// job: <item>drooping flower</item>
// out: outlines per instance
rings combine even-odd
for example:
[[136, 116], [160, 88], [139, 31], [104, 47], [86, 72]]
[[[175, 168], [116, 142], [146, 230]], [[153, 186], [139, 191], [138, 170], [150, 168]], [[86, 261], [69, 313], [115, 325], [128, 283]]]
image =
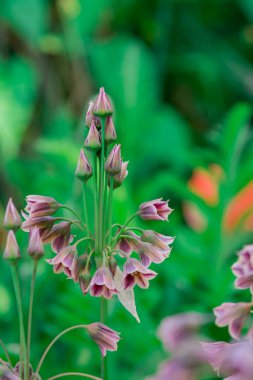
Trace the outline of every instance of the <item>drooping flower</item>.
[[194, 312], [188, 312], [186, 313], [181, 313], [174, 316], [165, 318], [161, 323], [158, 331], [158, 335], [167, 350], [177, 350], [180, 345], [196, 336], [196, 333], [200, 326], [207, 322], [206, 316], [200, 313]]
[[52, 226], [52, 228], [43, 230], [41, 232], [41, 237], [44, 244], [51, 243], [52, 245], [52, 250], [56, 253], [58, 253], [62, 251], [64, 247], [67, 247], [70, 241], [70, 236], [71, 238], [70, 231], [71, 224], [72, 223], [63, 221]]
[[150, 201], [146, 202], [145, 202], [140, 205], [138, 213], [141, 218], [145, 220], [160, 220], [167, 221], [168, 217], [173, 210], [168, 206], [168, 201], [163, 201], [162, 198], [161, 198]]
[[69, 277], [67, 278], [72, 278], [72, 272], [75, 267], [75, 265], [77, 258], [76, 246], [75, 245], [66, 247], [52, 259], [45, 260], [50, 264], [54, 266], [53, 267], [54, 273], [58, 274], [63, 272], [64, 273]]
[[113, 112], [111, 103], [106, 93], [105, 92], [103, 87], [101, 87], [98, 96], [94, 103], [93, 110], [93, 115], [101, 117], [108, 116], [112, 115]]
[[3, 225], [6, 229], [11, 229], [15, 231], [15, 230], [19, 229], [22, 223], [21, 217], [20, 216], [12, 200], [12, 198], [10, 198], [7, 205], [4, 218]]
[[148, 378], [147, 380], [195, 380], [197, 377], [196, 368], [193, 366], [188, 365], [183, 361], [179, 359], [173, 359], [169, 361], [165, 361], [160, 364], [158, 371], [154, 376]]
[[19, 259], [20, 259], [20, 249], [17, 242], [14, 232], [11, 230], [10, 229], [7, 236], [7, 240], [4, 252], [4, 259], [11, 261], [9, 262], [14, 262]]
[[83, 149], [81, 149], [79, 158], [77, 166], [75, 173], [76, 177], [80, 180], [84, 182], [88, 182], [87, 181], [92, 175], [92, 168], [85, 154], [84, 153]]
[[40, 232], [38, 228], [36, 227], [32, 228], [31, 227], [30, 234], [28, 249], [28, 254], [35, 260], [39, 260], [44, 254], [44, 249], [42, 241], [40, 236]]
[[220, 327], [227, 326], [228, 324], [230, 336], [236, 339], [240, 339], [241, 331], [249, 315], [252, 304], [243, 302], [238, 303], [224, 303], [218, 307], [214, 308], [214, 313], [216, 317], [216, 325]]
[[124, 265], [123, 273], [124, 275], [123, 282], [123, 286], [124, 290], [133, 288], [136, 284], [140, 287], [143, 288], [148, 288], [149, 286], [149, 281], [155, 277], [156, 277], [157, 273], [151, 270], [146, 267], [140, 262], [137, 259], [129, 258]]
[[163, 262], [170, 254], [171, 248], [169, 247], [168, 246], [166, 250], [162, 250], [158, 248], [154, 245], [150, 243], [146, 242], [142, 242], [139, 244], [139, 248], [138, 252], [140, 256], [142, 263], [147, 267], [149, 266], [151, 262], [158, 263], [156, 264]]
[[87, 325], [87, 329], [91, 337], [98, 345], [101, 351], [102, 355], [102, 356], [106, 356], [106, 352], [109, 351], [117, 351], [117, 344], [120, 339], [119, 333], [118, 333], [111, 329], [107, 326], [101, 323], [97, 322]]
[[30, 217], [24, 213], [21, 214], [24, 216], [25, 220], [22, 224], [22, 230], [28, 232], [29, 232], [31, 228], [36, 227], [43, 231], [50, 230], [52, 226], [58, 219], [50, 216], [34, 217]]
[[93, 276], [89, 285], [90, 294], [96, 297], [103, 296], [107, 299], [108, 299], [112, 298], [113, 294], [118, 293], [116, 289], [114, 281], [112, 275], [110, 271], [107, 267], [103, 266], [99, 268], [98, 268], [94, 275]]
[[106, 161], [105, 165], [105, 169], [106, 173], [113, 176], [120, 173], [121, 169], [122, 162], [121, 157], [121, 146], [120, 144], [116, 144], [112, 149]]
[[117, 140], [116, 132], [113, 121], [111, 116], [109, 116], [106, 118], [105, 129], [105, 140], [107, 144], [109, 144]]
[[86, 139], [84, 143], [85, 148], [92, 151], [96, 151], [100, 149], [101, 147], [101, 142], [100, 135], [96, 127], [94, 120], [93, 119], [90, 127], [89, 132]]
[[228, 375], [232, 375], [233, 373], [230, 368], [229, 360], [229, 356], [231, 352], [231, 344], [224, 342], [202, 342], [201, 344], [203, 348], [206, 353], [208, 361], [213, 368], [215, 372], [219, 375], [221, 374], [225, 376]]
[[117, 242], [115, 246], [115, 249], [123, 252], [119, 252], [119, 254], [122, 257], [129, 257], [133, 251], [136, 251], [137, 252], [139, 248], [139, 240], [140, 240], [139, 236], [132, 232], [133, 231], [127, 230], [129, 231], [124, 231], [124, 237], [121, 237]]
[[239, 253], [239, 259], [232, 267], [232, 271], [237, 278], [235, 282], [235, 286], [240, 289], [245, 289], [250, 288], [251, 292], [253, 292], [253, 245], [246, 245]]
[[30, 195], [26, 197], [27, 205], [25, 209], [25, 210], [29, 215], [29, 217], [38, 218], [38, 217], [49, 216], [55, 213], [61, 206], [53, 197], [49, 197], [37, 195]]
[[168, 250], [168, 246], [172, 244], [174, 241], [175, 237], [172, 237], [161, 234], [156, 232], [152, 230], [145, 230], [142, 235], [141, 237], [141, 241], [150, 243], [157, 248], [163, 251], [167, 251]]
[[120, 173], [116, 174], [114, 177], [114, 184], [113, 182], [114, 189], [115, 189], [121, 186], [121, 185], [127, 176], [128, 174], [127, 167], [129, 163], [129, 161], [125, 161], [127, 162], [122, 162], [121, 165]]

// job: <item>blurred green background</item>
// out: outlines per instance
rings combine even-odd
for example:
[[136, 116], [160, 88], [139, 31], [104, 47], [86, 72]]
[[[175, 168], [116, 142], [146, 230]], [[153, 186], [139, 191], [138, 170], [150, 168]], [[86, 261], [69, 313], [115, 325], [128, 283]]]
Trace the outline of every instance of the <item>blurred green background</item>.
[[[84, 140], [84, 119], [89, 99], [103, 86], [114, 101], [115, 123], [125, 160], [130, 160], [128, 177], [123, 187], [115, 192], [114, 218], [121, 223], [136, 210], [140, 202], [164, 196], [174, 210], [169, 223], [153, 223], [152, 227], [162, 233], [176, 237], [171, 257], [162, 264], [153, 268], [160, 273], [147, 291], [136, 289], [137, 306], [141, 321], [140, 325], [115, 301], [110, 302], [108, 324], [123, 335], [118, 352], [109, 355], [111, 379], [132, 380], [142, 379], [155, 372], [158, 364], [166, 356], [156, 335], [156, 330], [163, 317], [180, 312], [194, 310], [211, 313], [213, 307], [223, 302], [249, 298], [246, 293], [234, 291], [230, 266], [236, 259], [236, 251], [246, 243], [252, 242], [252, 229], [253, 195], [250, 186], [253, 167], [252, 113], [253, 83], [253, 4], [251, 0], [60, 0], [1, 0], [0, 9], [0, 217], [10, 195], [20, 209], [25, 206], [24, 197], [29, 194], [53, 195], [61, 203], [68, 203], [78, 210], [81, 206], [81, 186], [73, 176], [79, 152]], [[83, 296], [77, 285], [65, 279], [64, 275], [54, 276], [51, 267], [43, 262], [40, 268], [36, 290], [33, 336], [32, 360], [35, 365], [46, 344], [61, 330], [74, 324], [93, 322], [99, 318], [98, 300]], [[99, 350], [82, 333], [74, 332], [65, 337], [48, 356], [42, 371], [44, 379], [63, 371], [76, 370], [99, 374]], [[17, 359], [18, 323], [9, 268], [1, 259], [0, 302], [0, 336], [7, 343], [13, 357]], [[21, 266], [25, 306], [28, 302], [31, 262], [25, 258]], [[204, 333], [212, 340], [228, 339], [227, 329], [218, 329], [211, 323]], [[200, 166], [209, 177], [207, 183], [190, 187], [189, 180]], [[235, 204], [227, 219], [236, 218], [233, 227], [226, 227], [224, 217], [233, 198]], [[210, 167], [214, 163], [219, 173], [217, 182], [210, 172]], [[24, 252], [27, 242], [26, 237], [17, 234]], [[3, 251], [6, 234], [1, 230], [0, 244]], [[138, 222], [141, 227], [150, 228], [150, 224]], [[242, 188], [245, 192], [238, 198], [234, 198]], [[212, 193], [213, 199], [208, 201], [208, 191]], [[238, 211], [242, 204], [247, 206]]]

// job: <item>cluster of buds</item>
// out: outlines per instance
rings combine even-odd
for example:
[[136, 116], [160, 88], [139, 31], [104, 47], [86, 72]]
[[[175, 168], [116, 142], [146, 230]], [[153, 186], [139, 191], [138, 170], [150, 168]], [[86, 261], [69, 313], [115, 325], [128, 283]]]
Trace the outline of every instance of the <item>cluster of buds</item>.
[[[253, 380], [253, 363], [252, 359], [253, 351], [253, 325], [249, 326], [248, 321], [252, 312], [253, 302], [224, 303], [215, 308], [214, 312], [216, 319], [216, 325], [220, 327], [228, 326], [228, 330], [230, 335], [235, 341], [229, 343], [225, 342], [218, 342], [202, 343], [203, 348], [207, 355], [208, 361], [219, 376], [226, 377], [226, 379], [249, 380]], [[238, 289], [250, 289], [252, 296], [253, 292], [253, 245], [247, 245], [239, 253], [238, 261], [232, 267], [232, 271], [236, 277], [235, 286]], [[243, 335], [242, 330], [247, 329]]]

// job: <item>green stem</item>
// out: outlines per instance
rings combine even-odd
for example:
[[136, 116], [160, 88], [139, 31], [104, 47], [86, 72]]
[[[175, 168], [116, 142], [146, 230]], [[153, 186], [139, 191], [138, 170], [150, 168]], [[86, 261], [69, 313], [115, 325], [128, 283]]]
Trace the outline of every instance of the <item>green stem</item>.
[[113, 190], [114, 177], [112, 176], [110, 176], [110, 183], [109, 192], [108, 209], [108, 230], [109, 232], [108, 241], [109, 247], [111, 244], [112, 226], [112, 215], [113, 197]]
[[83, 202], [84, 214], [86, 223], [88, 230], [89, 235], [90, 233], [89, 219], [88, 215], [87, 202], [86, 192], [87, 188], [86, 182], [83, 182]]
[[[15, 293], [17, 305], [19, 319], [20, 337], [20, 362], [24, 361], [24, 380], [28, 380], [27, 366], [26, 362], [27, 358], [27, 352], [25, 338], [24, 321], [22, 307], [22, 301], [21, 294], [20, 283], [17, 265], [15, 264], [11, 265], [12, 275]], [[19, 367], [22, 368], [22, 366]]]
[[51, 342], [45, 350], [40, 360], [36, 370], [35, 372], [35, 376], [37, 376], [40, 370], [45, 358], [46, 357], [48, 353], [51, 348], [56, 342], [58, 340], [65, 334], [75, 329], [87, 329], [87, 326], [85, 325], [75, 325], [77, 326], [73, 326], [67, 329], [66, 329], [57, 335]]
[[112, 247], [114, 247], [116, 243], [119, 238], [119, 237], [123, 231], [124, 231], [127, 226], [134, 218], [137, 214], [136, 212], [135, 214], [133, 214], [121, 228], [115, 236], [112, 242]]
[[96, 380], [102, 380], [101, 378], [91, 375], [83, 373], [73, 372], [69, 372], [65, 373], [59, 374], [49, 378], [48, 380], [54, 380], [62, 377], [71, 376], [76, 376], [83, 377]]
[[31, 337], [32, 321], [33, 307], [34, 293], [36, 276], [38, 265], [38, 260], [35, 260], [33, 270], [31, 283], [30, 294], [29, 310], [28, 319], [27, 339], [27, 373], [29, 373], [30, 354], [31, 344]]
[[87, 227], [86, 228], [86, 225], [84, 229], [80, 221], [69, 219], [69, 218], [58, 217], [54, 219], [56, 220], [54, 221], [66, 221], [71, 223], [72, 224], [76, 225], [80, 230], [85, 231]]
[[[107, 300], [103, 297], [101, 297], [100, 300], [100, 317], [101, 323], [106, 324], [107, 316]], [[101, 377], [103, 380], [107, 380], [107, 357], [105, 356], [101, 355]]]
[[90, 237], [86, 237], [79, 239], [75, 244], [76, 246], [83, 241], [88, 240], [94, 241], [94, 238]]
[[105, 149], [105, 118], [101, 116], [101, 147], [100, 168], [99, 189], [99, 252], [102, 252], [103, 248], [104, 225], [103, 221], [104, 221], [103, 215], [104, 207], [103, 200], [104, 202], [104, 175]]
[[97, 167], [96, 154], [94, 151], [93, 156], [93, 169], [94, 173], [93, 180], [93, 184], [94, 202], [94, 230], [95, 248], [95, 254], [97, 254], [98, 249], [97, 244], [98, 246], [98, 206], [97, 187]]
[[94, 252], [94, 250], [90, 250], [92, 251], [89, 253], [85, 267], [85, 271], [89, 270], [88, 269], [89, 264], [90, 260], [91, 257]]
[[7, 360], [10, 365], [11, 368], [13, 368], [13, 366], [8, 352], [7, 348], [1, 339], [0, 340], [0, 345], [2, 348], [4, 353]]
[[69, 211], [81, 222], [81, 219], [79, 215], [73, 210], [68, 206], [66, 205], [61, 205], [61, 208], [65, 209]]

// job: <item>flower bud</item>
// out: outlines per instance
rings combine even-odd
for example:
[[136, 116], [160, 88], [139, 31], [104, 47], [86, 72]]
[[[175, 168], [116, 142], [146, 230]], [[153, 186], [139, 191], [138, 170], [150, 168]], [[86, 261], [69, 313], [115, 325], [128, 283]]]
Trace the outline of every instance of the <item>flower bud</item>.
[[8, 232], [6, 246], [4, 252], [4, 259], [9, 260], [12, 262], [14, 262], [19, 259], [20, 259], [20, 251], [14, 232], [11, 230]]
[[103, 86], [100, 90], [99, 94], [94, 104], [93, 111], [93, 115], [101, 117], [108, 116], [112, 115], [113, 111], [112, 110], [112, 106], [108, 97], [105, 92]]
[[89, 287], [91, 280], [92, 277], [90, 273], [85, 271], [79, 275], [79, 281], [80, 287], [82, 291], [83, 294], [86, 295], [88, 293]]
[[106, 143], [110, 144], [111, 143], [115, 141], [116, 141], [117, 138], [115, 129], [113, 121], [111, 116], [109, 116], [106, 118], [105, 129], [105, 139]]
[[13, 202], [11, 197], [8, 202], [4, 218], [3, 226], [7, 229], [10, 229], [15, 230], [19, 229], [22, 223], [22, 221], [20, 216]]
[[121, 169], [122, 160], [121, 159], [121, 146], [120, 144], [116, 144], [112, 149], [109, 155], [105, 164], [105, 171], [110, 175], [115, 175], [120, 173]]
[[115, 275], [117, 267], [117, 262], [113, 256], [112, 255], [109, 259], [108, 265], [109, 267], [109, 269], [113, 276]]
[[92, 100], [89, 104], [88, 109], [86, 115], [85, 123], [88, 128], [90, 128], [92, 122], [93, 116], [93, 109], [94, 103]]
[[81, 149], [79, 158], [77, 166], [75, 173], [76, 177], [80, 180], [84, 182], [86, 182], [92, 175], [92, 169], [85, 154], [84, 153], [83, 149]]
[[96, 122], [92, 121], [90, 129], [87, 137], [84, 144], [87, 150], [96, 151], [100, 149], [101, 145], [101, 142], [100, 135], [95, 125], [95, 123]]
[[43, 257], [44, 253], [44, 249], [40, 235], [39, 228], [35, 227], [30, 229], [30, 236], [28, 249], [28, 253], [34, 260], [38, 260]]
[[124, 181], [128, 174], [127, 167], [129, 163], [129, 161], [125, 162], [122, 162], [121, 167], [120, 173], [114, 176], [114, 181], [113, 186], [114, 184], [114, 189], [118, 188], [122, 183]]

